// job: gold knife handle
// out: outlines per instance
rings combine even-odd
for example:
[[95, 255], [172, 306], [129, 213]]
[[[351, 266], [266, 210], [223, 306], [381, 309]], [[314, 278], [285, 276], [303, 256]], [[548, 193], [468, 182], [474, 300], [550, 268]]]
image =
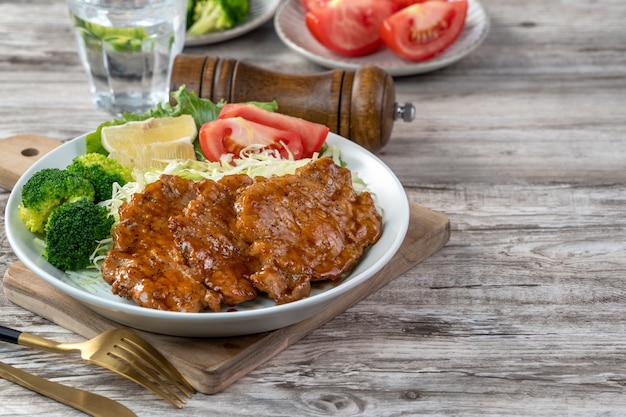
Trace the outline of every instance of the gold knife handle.
[[59, 384], [36, 376], [1, 362], [0, 363], [0, 377], [4, 378], [17, 384], [95, 417], [136, 417], [136, 414], [122, 404], [108, 398], [89, 392]]

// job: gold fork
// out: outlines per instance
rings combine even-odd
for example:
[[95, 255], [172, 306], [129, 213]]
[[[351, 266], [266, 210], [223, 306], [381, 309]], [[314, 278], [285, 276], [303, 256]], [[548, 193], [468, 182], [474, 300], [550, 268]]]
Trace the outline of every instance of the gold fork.
[[20, 345], [53, 352], [80, 352], [82, 359], [110, 370], [133, 381], [157, 394], [179, 409], [186, 402], [182, 395], [190, 399], [195, 390], [172, 364], [155, 348], [146, 341], [133, 332], [122, 329], [115, 329], [107, 331], [89, 340], [76, 343], [61, 343], [9, 328], [4, 326], [0, 326], [0, 340]]

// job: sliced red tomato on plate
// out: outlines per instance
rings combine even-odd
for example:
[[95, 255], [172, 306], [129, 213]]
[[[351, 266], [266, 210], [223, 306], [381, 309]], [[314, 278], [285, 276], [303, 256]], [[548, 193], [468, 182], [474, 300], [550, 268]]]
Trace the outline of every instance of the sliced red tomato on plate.
[[331, 1], [332, 0], [301, 0], [302, 7], [304, 8], [305, 12], [306, 12], [320, 8], [325, 6], [327, 3]]
[[223, 106], [218, 116], [219, 119], [235, 117], [241, 117], [247, 120], [285, 131], [291, 131], [300, 135], [303, 149], [302, 158], [308, 158], [320, 150], [329, 132], [329, 128], [324, 125], [305, 120], [305, 119], [265, 110], [253, 104], [239, 103], [230, 103]]
[[282, 130], [250, 121], [240, 117], [230, 117], [232, 118], [217, 119], [206, 123], [201, 126], [199, 133], [199, 140], [202, 151], [207, 160], [215, 162], [220, 160], [221, 156], [225, 154], [234, 154], [236, 158], [240, 155], [241, 150], [251, 145], [261, 145], [263, 149], [277, 150], [282, 158], [288, 158], [290, 153], [296, 159], [302, 158], [303, 148], [300, 136], [296, 132]]
[[[400, 10], [414, 4], [427, 2], [428, 1], [448, 1], [446, 0], [388, 0], [391, 1], [394, 6], [394, 10]], [[302, 0], [305, 1], [307, 0]]]
[[379, 29], [382, 21], [393, 13], [394, 7], [390, 1], [384, 0], [332, 0], [322, 7], [307, 12], [305, 18], [307, 27], [313, 36], [325, 47], [338, 54], [351, 57], [367, 55], [377, 51], [382, 45]]
[[384, 20], [380, 28], [381, 37], [385, 45], [399, 56], [412, 61], [420, 61], [432, 58], [447, 49], [460, 35], [465, 24], [468, 5], [466, 0], [452, 2], [432, 1], [412, 5], [401, 10]]

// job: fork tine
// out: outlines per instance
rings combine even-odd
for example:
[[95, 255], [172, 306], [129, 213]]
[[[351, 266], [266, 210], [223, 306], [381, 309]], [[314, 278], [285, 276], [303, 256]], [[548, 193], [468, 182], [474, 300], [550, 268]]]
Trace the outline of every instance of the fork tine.
[[116, 350], [108, 353], [120, 360], [127, 362], [166, 389], [169, 393], [177, 398], [182, 403], [186, 402], [172, 387], [177, 389], [188, 398], [192, 397], [185, 389], [178, 380], [165, 372], [150, 356], [146, 357], [138, 354], [136, 350], [129, 349], [122, 344], [115, 345]]
[[127, 378], [141, 386], [152, 391], [179, 409], [182, 408], [182, 404], [174, 399], [153, 382], [144, 375], [137, 371], [130, 362], [127, 361], [123, 358], [113, 353], [109, 353], [109, 356], [118, 360], [119, 364], [117, 366], [110, 363], [101, 363], [100, 365], [122, 376]]
[[114, 358], [119, 361], [119, 365], [110, 367], [113, 371], [123, 376], [152, 391], [169, 402], [177, 408], [181, 408], [185, 401], [179, 394], [175, 392], [166, 382], [161, 379], [152, 371], [143, 364], [143, 360], [137, 361], [138, 357], [130, 353], [125, 349], [121, 349], [117, 346], [117, 350], [108, 352], [108, 356]]
[[[148, 378], [148, 380], [156, 381], [158, 383], [156, 385], [164, 389], [170, 396], [174, 397], [179, 404], [183, 404], [186, 402], [184, 398], [169, 385], [159, 377], [160, 374], [155, 373], [151, 367], [147, 366], [143, 363], [132, 360], [132, 364], [141, 372], [145, 374]], [[181, 390], [179, 391], [184, 394], [189, 398], [190, 398], [185, 391]], [[111, 355], [115, 355], [112, 352]]]
[[156, 348], [143, 339], [131, 332], [125, 331], [121, 339], [135, 348], [128, 351], [136, 354], [142, 350], [145, 355], [138, 355], [143, 359], [147, 361], [153, 368], [157, 370], [182, 392], [189, 398], [196, 392], [192, 385], [186, 379]]

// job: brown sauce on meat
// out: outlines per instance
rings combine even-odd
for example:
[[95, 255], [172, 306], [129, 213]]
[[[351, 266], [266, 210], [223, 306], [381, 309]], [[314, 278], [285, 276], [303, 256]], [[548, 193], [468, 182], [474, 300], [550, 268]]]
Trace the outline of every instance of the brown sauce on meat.
[[234, 188], [232, 189], [219, 182], [204, 180], [197, 184], [198, 197], [188, 204], [181, 214], [172, 216], [169, 223], [177, 244], [189, 266], [201, 273], [205, 286], [223, 295], [223, 303], [230, 306], [253, 299], [257, 296], [257, 291], [249, 280], [255, 261], [247, 255], [248, 245], [241, 238], [236, 228], [236, 217], [232, 208], [236, 190], [250, 183], [251, 179], [247, 176], [239, 175], [225, 181], [231, 181]]
[[103, 276], [112, 286], [113, 292], [133, 300], [141, 306], [165, 310], [195, 312], [209, 310], [220, 311], [223, 305], [232, 306], [256, 297], [259, 292], [265, 293], [279, 304], [295, 301], [309, 295], [311, 281], [338, 280], [350, 272], [367, 247], [376, 242], [382, 233], [382, 219], [376, 210], [371, 195], [366, 192], [357, 195], [353, 189], [350, 171], [335, 164], [328, 158], [321, 158], [302, 167], [293, 175], [254, 179], [241, 175], [228, 176], [219, 181], [205, 180], [196, 183], [166, 174], [120, 208], [120, 222], [114, 231], [114, 247], [103, 263]]
[[250, 254], [260, 260], [261, 267], [250, 278], [257, 287], [279, 303], [294, 301], [309, 295], [311, 281], [322, 280], [336, 280], [347, 274], [363, 253], [364, 249], [376, 241], [382, 230], [382, 223], [369, 193], [356, 194], [353, 189], [350, 170], [339, 167], [326, 157], [299, 169], [297, 174], [257, 180], [238, 196], [235, 206], [238, 216], [238, 229], [242, 236], [250, 245]]
[[131, 201], [120, 207], [120, 222], [115, 228], [113, 234], [114, 246], [105, 259], [102, 266], [103, 277], [112, 287], [112, 292], [131, 299], [141, 306], [163, 310], [194, 312], [221, 306], [221, 295], [206, 288], [202, 283], [202, 277], [198, 270], [189, 267], [169, 228], [169, 218], [181, 212], [197, 195], [194, 182], [174, 176], [163, 175], [160, 180], [147, 186], [142, 193], [134, 195]]

